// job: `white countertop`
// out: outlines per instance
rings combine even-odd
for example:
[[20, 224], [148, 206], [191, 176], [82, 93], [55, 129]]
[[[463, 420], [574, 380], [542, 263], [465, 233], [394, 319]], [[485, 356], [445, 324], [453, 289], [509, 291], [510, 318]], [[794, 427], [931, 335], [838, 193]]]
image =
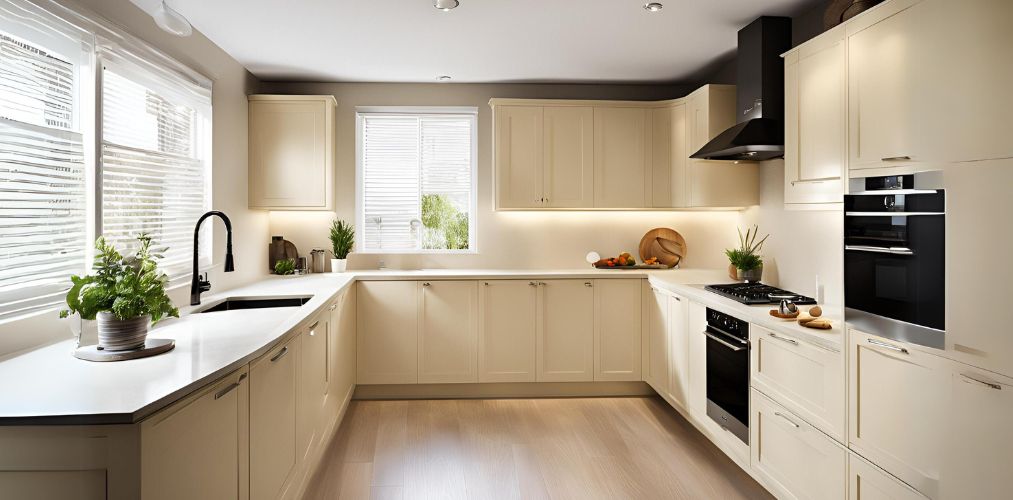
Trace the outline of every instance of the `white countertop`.
[[341, 274], [325, 274], [286, 278], [272, 277], [248, 286], [205, 295], [201, 308], [230, 297], [276, 297], [313, 295], [312, 299], [301, 307], [238, 310], [203, 314], [188, 314], [192, 308], [181, 309], [181, 318], [164, 321], [151, 330], [150, 337], [176, 339], [176, 349], [164, 354], [136, 360], [99, 363], [80, 360], [71, 356], [77, 342], [69, 340], [11, 356], [0, 361], [0, 425], [79, 424], [124, 424], [137, 422], [203, 386], [214, 381], [269, 351], [273, 346], [326, 308], [340, 291], [356, 280], [489, 279], [576, 279], [648, 278], [653, 284], [756, 324], [840, 350], [843, 321], [835, 321], [835, 328], [826, 332], [808, 329], [767, 316], [768, 306], [746, 306], [705, 291], [699, 283], [724, 282], [723, 271], [688, 269], [658, 271], [646, 270], [435, 270], [413, 270], [353, 271]]

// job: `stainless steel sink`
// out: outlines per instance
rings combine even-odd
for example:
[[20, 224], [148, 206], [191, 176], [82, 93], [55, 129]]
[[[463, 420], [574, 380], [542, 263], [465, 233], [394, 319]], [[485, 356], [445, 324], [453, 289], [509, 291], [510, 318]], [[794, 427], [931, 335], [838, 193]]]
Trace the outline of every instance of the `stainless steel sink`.
[[292, 297], [275, 297], [229, 298], [222, 301], [210, 305], [196, 312], [206, 313], [247, 309], [276, 308], [287, 307], [298, 307], [303, 305], [310, 300], [313, 296], [294, 296]]

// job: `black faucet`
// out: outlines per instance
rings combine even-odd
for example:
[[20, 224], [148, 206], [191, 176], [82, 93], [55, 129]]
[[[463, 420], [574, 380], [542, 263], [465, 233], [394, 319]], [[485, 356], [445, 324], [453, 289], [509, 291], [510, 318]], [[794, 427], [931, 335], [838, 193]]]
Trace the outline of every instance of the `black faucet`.
[[200, 305], [200, 293], [210, 290], [212, 284], [208, 281], [206, 273], [203, 278], [199, 275], [198, 260], [199, 229], [204, 220], [211, 216], [219, 216], [223, 221], [227, 231], [227, 243], [224, 272], [234, 272], [234, 261], [232, 251], [232, 229], [231, 222], [227, 215], [220, 211], [209, 211], [201, 216], [197, 221], [194, 232], [193, 259], [193, 274], [190, 293], [190, 305]]

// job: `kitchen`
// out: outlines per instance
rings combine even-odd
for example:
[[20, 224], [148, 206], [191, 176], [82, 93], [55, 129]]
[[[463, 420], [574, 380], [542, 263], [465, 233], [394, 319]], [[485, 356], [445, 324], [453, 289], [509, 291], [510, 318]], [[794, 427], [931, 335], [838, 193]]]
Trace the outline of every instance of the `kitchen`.
[[[1002, 327], [1013, 319], [994, 284], [1011, 276], [1001, 261], [1011, 241], [1000, 220], [1012, 212], [1013, 154], [1001, 120], [1013, 112], [1013, 67], [1006, 63], [1013, 8], [1000, 0], [793, 1], [519, 3], [513, 6], [450, 0], [398, 2], [396, 9], [346, 5], [134, 0], [1, 0], [0, 152], [4, 247], [0, 293], [0, 496], [15, 498], [761, 498], [1004, 498], [1013, 484], [1006, 470], [1013, 459], [1013, 345]], [[102, 272], [131, 274], [133, 260], [91, 247], [98, 236], [124, 254], [136, 252], [138, 232], [151, 236], [159, 288], [145, 304], [93, 305]], [[151, 314], [137, 348], [117, 349], [106, 320], [133, 306]], [[99, 277], [73, 290], [69, 276]]]

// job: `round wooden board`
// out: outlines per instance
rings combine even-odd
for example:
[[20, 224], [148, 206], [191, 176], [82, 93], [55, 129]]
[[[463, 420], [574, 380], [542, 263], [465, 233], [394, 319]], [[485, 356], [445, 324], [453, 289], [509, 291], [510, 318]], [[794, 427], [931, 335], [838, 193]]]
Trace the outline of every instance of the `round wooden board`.
[[687, 251], [686, 241], [677, 231], [667, 228], [656, 228], [647, 232], [640, 242], [638, 251], [642, 262], [652, 257], [656, 257], [659, 262], [669, 267], [673, 267], [677, 265], [685, 258]]

